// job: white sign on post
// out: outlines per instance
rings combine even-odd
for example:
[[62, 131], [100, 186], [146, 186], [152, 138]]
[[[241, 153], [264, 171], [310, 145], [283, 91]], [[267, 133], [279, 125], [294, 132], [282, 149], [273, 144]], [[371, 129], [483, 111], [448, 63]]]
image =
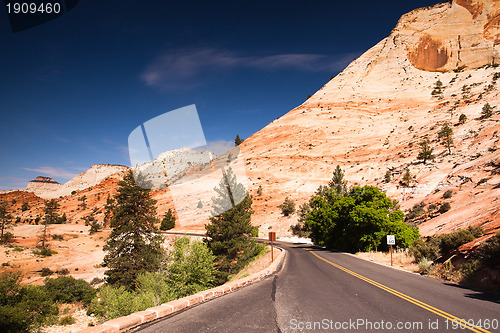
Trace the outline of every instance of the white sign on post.
[[395, 236], [393, 235], [387, 235], [387, 245], [394, 245], [396, 244], [395, 240]]

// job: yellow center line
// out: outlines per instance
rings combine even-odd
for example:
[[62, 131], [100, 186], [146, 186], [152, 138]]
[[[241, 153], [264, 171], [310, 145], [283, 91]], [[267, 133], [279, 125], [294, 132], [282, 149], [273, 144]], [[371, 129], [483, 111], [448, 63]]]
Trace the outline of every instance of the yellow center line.
[[466, 328], [474, 332], [491, 333], [491, 332], [485, 329], [470, 324], [466, 321], [460, 318], [443, 311], [409, 296], [363, 276], [348, 269], [344, 267], [334, 263], [320, 256], [311, 250], [306, 250], [308, 251], [318, 258], [331, 265], [349, 274], [373, 285], [411, 303], [431, 312], [451, 321], [454, 321], [459, 324], [463, 324], [462, 328]]

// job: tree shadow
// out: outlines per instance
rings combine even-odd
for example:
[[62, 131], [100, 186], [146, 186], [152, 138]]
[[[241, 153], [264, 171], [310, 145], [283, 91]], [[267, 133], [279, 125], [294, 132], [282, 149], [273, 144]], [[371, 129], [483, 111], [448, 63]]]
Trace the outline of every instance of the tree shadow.
[[500, 295], [495, 294], [481, 290], [451, 283], [444, 283], [445, 285], [450, 286], [464, 290], [464, 295], [465, 297], [479, 300], [491, 302], [495, 303], [500, 304]]

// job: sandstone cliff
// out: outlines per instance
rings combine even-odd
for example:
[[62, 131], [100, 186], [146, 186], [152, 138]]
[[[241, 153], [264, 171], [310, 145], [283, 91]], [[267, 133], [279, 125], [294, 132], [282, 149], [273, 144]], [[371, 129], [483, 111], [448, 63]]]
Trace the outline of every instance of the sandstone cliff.
[[[452, 190], [455, 194], [448, 201], [453, 209], [436, 217], [427, 216], [420, 225], [421, 233], [430, 234], [448, 231], [470, 225], [482, 225], [490, 231], [500, 228], [500, 210], [498, 199], [500, 195], [499, 177], [500, 153], [498, 149], [500, 128], [498, 112], [486, 120], [481, 118], [482, 107], [488, 102], [498, 111], [499, 93], [497, 81], [500, 76], [500, 68], [496, 68], [498, 47], [498, 1], [455, 1], [417, 10], [403, 16], [389, 36], [362, 55], [303, 104], [273, 122], [243, 142], [241, 147], [255, 198], [255, 223], [261, 226], [261, 231], [267, 232], [268, 228], [284, 233], [297, 218], [282, 218], [277, 207], [287, 195], [299, 202], [306, 201], [319, 185], [327, 184], [337, 163], [344, 169], [350, 184], [373, 184], [381, 187], [392, 197], [399, 200], [405, 210], [420, 202], [440, 204], [445, 201], [442, 197], [445, 190]], [[454, 130], [454, 147], [450, 155], [439, 142], [437, 133], [445, 122], [449, 122]], [[417, 162], [419, 144], [425, 138], [429, 139], [437, 157], [433, 162], [425, 164]], [[408, 168], [416, 178], [411, 187], [401, 186], [402, 173]], [[260, 184], [264, 190], [262, 196], [256, 196], [256, 190]], [[463, 124], [458, 124], [461, 113], [469, 119]], [[392, 180], [386, 184], [384, 177], [388, 170]], [[435, 90], [438, 81], [443, 84], [443, 88]]]

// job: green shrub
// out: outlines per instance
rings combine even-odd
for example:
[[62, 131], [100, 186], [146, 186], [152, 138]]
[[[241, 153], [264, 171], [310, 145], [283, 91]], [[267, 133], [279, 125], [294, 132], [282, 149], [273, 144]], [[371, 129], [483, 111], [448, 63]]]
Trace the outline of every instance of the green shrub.
[[448, 212], [451, 208], [451, 207], [450, 203], [446, 202], [444, 203], [440, 206], [440, 207], [438, 211], [442, 214]]
[[50, 269], [45, 267], [41, 269], [41, 275], [42, 277], [49, 276], [55, 273]]
[[53, 323], [58, 312], [58, 307], [50, 298], [46, 291], [40, 286], [20, 286], [21, 277], [20, 273], [12, 273], [0, 275], [0, 332], [27, 332], [45, 324]]
[[93, 221], [89, 230], [89, 234], [92, 235], [98, 232], [102, 229], [102, 225], [98, 222], [97, 221]]
[[56, 254], [59, 252], [55, 251], [54, 251], [48, 248], [43, 248], [45, 249], [37, 250], [32, 250], [33, 254], [42, 256], [43, 257], [51, 256], [52, 254]]
[[448, 190], [443, 194], [443, 198], [446, 199], [451, 198], [453, 194], [453, 191], [452, 190]]
[[4, 233], [1, 239], [0, 240], [1, 243], [10, 243], [14, 239], [14, 235], [10, 232], [4, 232]]
[[59, 323], [59, 325], [63, 326], [75, 324], [76, 320], [72, 315], [67, 315], [60, 318]]
[[419, 237], [418, 229], [407, 225], [403, 222], [404, 214], [394, 206], [395, 203], [376, 187], [372, 186], [359, 187], [355, 186], [347, 193], [338, 195], [336, 191], [331, 187], [325, 191], [323, 196], [316, 196], [310, 201], [311, 211], [307, 217], [306, 226], [311, 232], [311, 239], [317, 245], [338, 250], [352, 252], [373, 250], [377, 248], [386, 249], [388, 245], [382, 242], [387, 234], [392, 234], [396, 236], [397, 246], [406, 248]]
[[203, 242], [192, 242], [186, 237], [182, 237], [175, 242], [173, 251], [169, 254], [168, 273], [168, 280], [169, 284], [176, 292], [178, 297], [183, 297], [203, 290], [213, 285], [215, 278], [215, 268], [213, 264], [215, 259], [212, 253]]
[[392, 174], [391, 171], [387, 170], [389, 171], [386, 171], [384, 178], [385, 182], [388, 183], [391, 181]]
[[445, 234], [440, 236], [441, 241], [440, 248], [442, 253], [448, 253], [455, 250], [462, 245], [470, 242], [475, 239], [475, 238], [469, 230], [460, 230], [449, 234]]
[[[161, 223], [160, 230], [164, 231], [172, 229], [175, 227], [176, 218], [172, 210], [170, 208], [166, 213]], [[201, 202], [200, 200], [199, 205]], [[197, 207], [200, 208], [202, 207]]]
[[419, 269], [421, 274], [428, 274], [432, 265], [433, 261], [428, 259], [425, 257], [424, 257], [420, 259], [418, 263]]
[[215, 278], [214, 256], [204, 242], [192, 241], [186, 237], [182, 237], [175, 242], [173, 250], [169, 253], [165, 262], [165, 270], [157, 272], [142, 272], [137, 277], [137, 288], [132, 292], [122, 287], [115, 287], [108, 285], [103, 286], [99, 291], [99, 297], [92, 300], [87, 312], [103, 318], [109, 319], [127, 315], [134, 312], [139, 311], [204, 290], [213, 286]]
[[500, 265], [500, 232], [494, 236], [487, 241], [483, 243], [479, 249], [478, 255], [482, 264], [488, 266], [493, 266]]
[[288, 197], [286, 197], [283, 203], [277, 206], [280, 208], [282, 212], [283, 216], [290, 216], [294, 214], [295, 212], [295, 204], [293, 200], [292, 200]]
[[415, 262], [419, 263], [423, 259], [425, 258], [432, 261], [439, 257], [440, 253], [440, 241], [438, 237], [432, 237], [432, 236], [425, 239], [420, 238], [414, 241], [409, 250], [411, 255], [415, 258]]
[[110, 285], [106, 285], [99, 289], [99, 297], [93, 298], [87, 312], [89, 313], [105, 319], [110, 319], [129, 315], [137, 310], [133, 307], [134, 298], [135, 296], [133, 292], [129, 291], [123, 286], [118, 287], [114, 287]]
[[437, 209], [437, 205], [435, 204], [430, 204], [428, 207], [428, 212], [431, 212]]
[[68, 269], [66, 268], [56, 271], [56, 274], [61, 275], [68, 275], [70, 273]]
[[88, 305], [95, 296], [96, 292], [89, 283], [81, 279], [76, 279], [70, 276], [61, 276], [54, 279], [46, 279], [44, 287], [52, 298], [55, 301], [64, 303], [81, 302], [85, 305]]
[[465, 114], [461, 114], [459, 117], [459, 122], [460, 124], [464, 124], [467, 120], [467, 116]]
[[411, 220], [425, 213], [425, 212], [424, 208], [426, 204], [423, 202], [414, 205], [406, 215], [405, 218], [406, 221]]
[[63, 239], [63, 235], [53, 234], [52, 237], [53, 240], [58, 240], [62, 241]]
[[482, 178], [478, 183], [477, 185], [481, 185], [485, 183], [490, 179], [488, 178]]

